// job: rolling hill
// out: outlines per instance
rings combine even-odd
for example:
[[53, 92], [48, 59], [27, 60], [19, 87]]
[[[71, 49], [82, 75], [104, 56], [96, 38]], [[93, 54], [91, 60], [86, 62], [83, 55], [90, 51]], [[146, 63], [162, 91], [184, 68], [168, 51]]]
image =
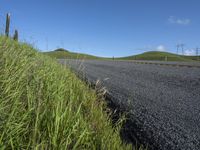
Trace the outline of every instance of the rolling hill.
[[[200, 60], [198, 56], [187, 56], [179, 55], [171, 53], [165, 52], [154, 51], [150, 51], [141, 54], [124, 57], [119, 57], [114, 59], [117, 60], [142, 60], [167, 61], [195, 61]], [[71, 52], [67, 50], [61, 48], [59, 49], [55, 49], [57, 50], [46, 52], [42, 52], [45, 54], [51, 57], [53, 57], [59, 59], [106, 59], [111, 60], [114, 58], [108, 58], [95, 56], [87, 54]]]
[[43, 52], [43, 53], [51, 57], [53, 57], [59, 59], [101, 59], [103, 58], [91, 55], [80, 53], [71, 52], [67, 50], [60, 48], [53, 51], [45, 52]]
[[130, 56], [117, 58], [117, 59], [124, 60], [150, 60], [165, 61], [193, 61], [198, 59], [198, 57], [196, 56], [187, 56], [179, 55], [171, 53], [165, 52], [153, 51], [149, 51], [151, 52], [147, 52], [137, 55]]

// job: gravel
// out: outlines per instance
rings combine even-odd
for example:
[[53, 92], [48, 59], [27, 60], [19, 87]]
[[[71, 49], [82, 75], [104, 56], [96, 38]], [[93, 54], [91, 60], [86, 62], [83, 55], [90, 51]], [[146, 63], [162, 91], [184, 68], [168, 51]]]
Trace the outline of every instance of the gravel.
[[84, 73], [85, 76], [89, 81], [94, 83], [98, 80], [100, 80], [102, 84], [113, 98], [115, 104], [122, 106], [125, 110], [129, 112], [132, 121], [132, 125], [135, 129], [134, 136], [144, 144], [148, 142], [150, 149], [175, 150], [181, 149], [182, 150], [196, 150], [200, 149], [200, 68], [194, 67], [186, 67], [158, 65], [152, 64], [139, 64], [128, 61], [106, 61], [88, 60], [84, 61], [76, 60], [60, 60], [61, 63], [70, 65], [75, 70]]

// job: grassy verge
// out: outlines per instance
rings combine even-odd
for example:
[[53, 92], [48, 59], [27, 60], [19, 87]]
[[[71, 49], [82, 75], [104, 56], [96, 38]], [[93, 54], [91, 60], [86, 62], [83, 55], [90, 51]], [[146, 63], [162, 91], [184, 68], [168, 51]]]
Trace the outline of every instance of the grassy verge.
[[119, 134], [119, 127], [113, 127], [107, 114], [102, 110], [105, 109], [105, 104], [97, 98], [94, 91], [90, 89], [82, 82], [67, 68], [56, 63], [56, 61], [39, 53], [32, 47], [26, 44], [20, 44], [4, 37], [0, 37], [0, 149], [103, 149], [101, 150], [111, 149], [115, 150], [120, 149], [131, 149], [131, 146], [122, 144]]

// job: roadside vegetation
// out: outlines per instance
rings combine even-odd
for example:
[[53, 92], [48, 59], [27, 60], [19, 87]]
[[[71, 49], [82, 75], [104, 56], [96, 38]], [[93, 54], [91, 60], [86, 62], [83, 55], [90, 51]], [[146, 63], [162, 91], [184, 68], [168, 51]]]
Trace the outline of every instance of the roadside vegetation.
[[104, 102], [96, 96], [95, 91], [91, 90], [86, 84], [81, 81], [65, 66], [61, 66], [53, 59], [38, 52], [31, 46], [23, 43], [19, 44], [18, 42], [5, 37], [0, 36], [0, 119], [0, 149], [82, 149], [96, 149], [109, 150], [132, 149], [131, 145], [126, 145], [122, 143], [119, 133], [120, 127], [120, 122], [113, 126], [109, 117], [106, 111], [106, 107]]

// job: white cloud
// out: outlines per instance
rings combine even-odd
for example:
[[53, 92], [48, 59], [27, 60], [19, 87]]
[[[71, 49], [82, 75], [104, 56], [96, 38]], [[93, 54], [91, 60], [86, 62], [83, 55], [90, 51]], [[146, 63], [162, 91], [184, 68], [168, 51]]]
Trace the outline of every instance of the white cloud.
[[164, 45], [160, 45], [158, 46], [157, 46], [156, 50], [159, 51], [167, 51], [166, 47]]
[[189, 49], [184, 51], [184, 55], [190, 56], [195, 55], [195, 50], [193, 49]]
[[168, 22], [172, 24], [186, 25], [189, 25], [191, 22], [191, 20], [186, 18], [181, 19], [179, 18], [173, 17], [175, 16], [171, 16], [168, 18]]

